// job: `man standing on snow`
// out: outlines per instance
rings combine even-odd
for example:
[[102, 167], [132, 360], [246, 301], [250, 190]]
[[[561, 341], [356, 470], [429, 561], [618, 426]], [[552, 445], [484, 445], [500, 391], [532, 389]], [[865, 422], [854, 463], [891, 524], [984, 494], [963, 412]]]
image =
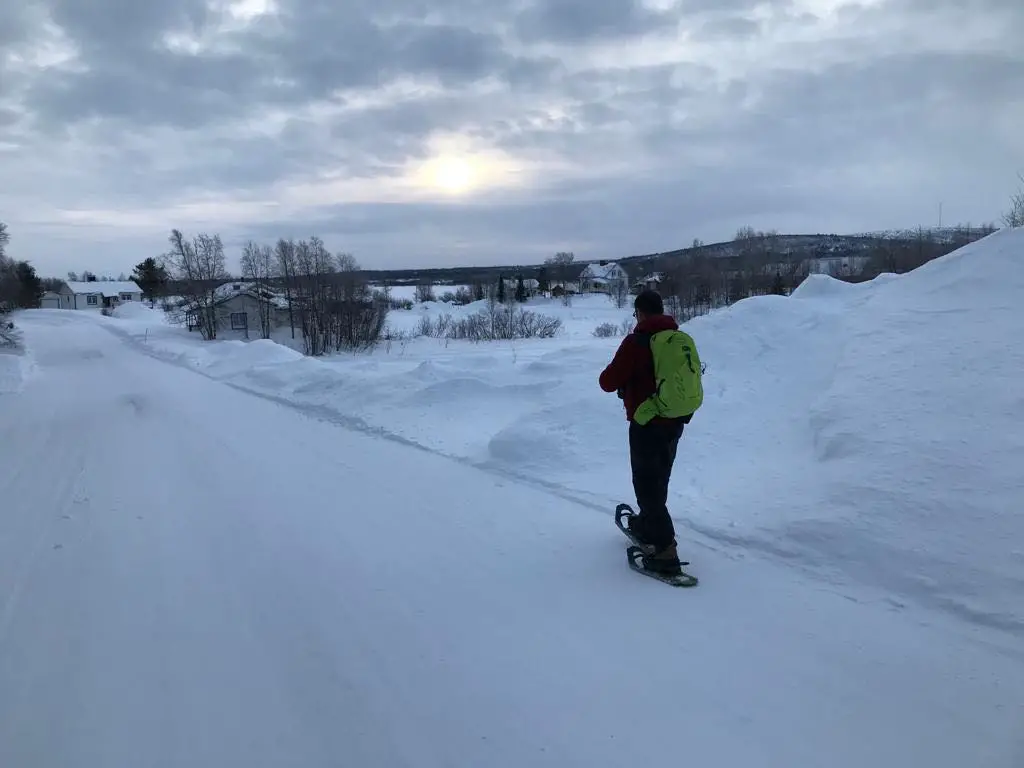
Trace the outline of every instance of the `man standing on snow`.
[[667, 509], [668, 487], [679, 441], [684, 428], [702, 402], [701, 365], [692, 337], [680, 331], [674, 317], [664, 314], [662, 297], [654, 290], [643, 290], [634, 301], [636, 327], [621, 343], [609, 365], [600, 373], [599, 384], [605, 392], [617, 392], [623, 401], [629, 426], [629, 443], [632, 480], [639, 513], [627, 518], [630, 534], [654, 549], [654, 555], [644, 558], [644, 568], [672, 576], [680, 572], [673, 521]]

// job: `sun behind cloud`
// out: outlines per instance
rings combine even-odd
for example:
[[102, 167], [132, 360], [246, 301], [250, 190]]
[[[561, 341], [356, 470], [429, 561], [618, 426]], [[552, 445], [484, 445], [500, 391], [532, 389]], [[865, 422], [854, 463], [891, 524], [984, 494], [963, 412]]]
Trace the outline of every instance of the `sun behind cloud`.
[[428, 161], [424, 170], [430, 182], [443, 192], [456, 195], [465, 194], [474, 188], [478, 179], [478, 174], [472, 162], [463, 157], [453, 156], [444, 156]]
[[455, 198], [465, 198], [474, 193], [481, 193], [500, 189], [519, 188], [528, 183], [538, 170], [533, 164], [520, 158], [514, 158], [496, 148], [480, 144], [457, 134], [431, 136], [426, 157], [409, 167], [402, 183], [411, 187], [418, 196], [426, 195], [432, 197], [440, 195]]

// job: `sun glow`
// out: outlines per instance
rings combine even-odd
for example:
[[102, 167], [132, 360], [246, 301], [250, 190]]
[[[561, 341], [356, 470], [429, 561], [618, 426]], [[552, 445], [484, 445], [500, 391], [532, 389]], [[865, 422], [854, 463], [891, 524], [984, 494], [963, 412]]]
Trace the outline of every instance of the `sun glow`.
[[449, 194], [464, 194], [474, 187], [477, 179], [477, 174], [472, 164], [464, 158], [451, 156], [438, 158], [429, 162], [425, 168], [427, 177], [434, 186]]

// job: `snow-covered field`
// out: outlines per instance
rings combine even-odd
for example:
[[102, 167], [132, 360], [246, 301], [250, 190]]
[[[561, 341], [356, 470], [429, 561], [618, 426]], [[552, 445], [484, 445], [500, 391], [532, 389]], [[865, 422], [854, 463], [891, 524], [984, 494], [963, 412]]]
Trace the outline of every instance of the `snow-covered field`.
[[[271, 341], [206, 343], [141, 306], [107, 317], [51, 310], [21, 314], [33, 373], [0, 399], [0, 427], [7, 453], [0, 466], [0, 725], [0, 766], [628, 765], [650, 758], [719, 766], [848, 766], [1020, 768], [1024, 763], [1024, 349], [1024, 229], [997, 233], [906, 275], [853, 286], [815, 275], [792, 297], [757, 297], [688, 324], [708, 365], [705, 405], [683, 435], [670, 499], [683, 553], [703, 582], [695, 591], [676, 591], [631, 573], [609, 515], [616, 501], [631, 499], [624, 418], [617, 397], [600, 392], [596, 379], [619, 340], [593, 338], [594, 326], [631, 317], [599, 296], [526, 305], [564, 320], [556, 339], [476, 344], [420, 338], [362, 354], [314, 361]], [[474, 312], [430, 303], [390, 316], [394, 326], [413, 329], [422, 314]]]

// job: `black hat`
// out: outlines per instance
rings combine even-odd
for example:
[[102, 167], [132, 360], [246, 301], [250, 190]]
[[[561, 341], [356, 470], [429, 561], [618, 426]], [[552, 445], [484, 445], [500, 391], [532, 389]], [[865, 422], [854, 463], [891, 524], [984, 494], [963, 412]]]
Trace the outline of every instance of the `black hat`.
[[634, 309], [646, 315], [658, 315], [663, 314], [664, 310], [662, 298], [658, 292], [650, 289], [645, 289], [638, 294], [634, 302]]

